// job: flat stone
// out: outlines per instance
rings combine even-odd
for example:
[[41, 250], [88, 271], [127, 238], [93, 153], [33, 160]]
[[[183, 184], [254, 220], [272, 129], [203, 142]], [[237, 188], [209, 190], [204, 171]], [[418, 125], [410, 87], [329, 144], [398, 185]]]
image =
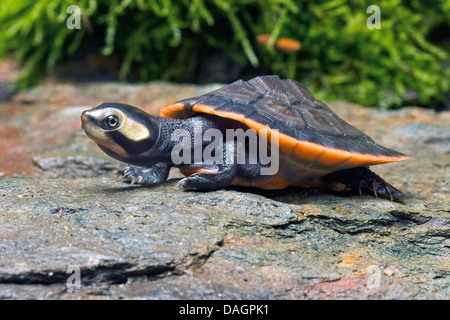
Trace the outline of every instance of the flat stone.
[[[397, 202], [366, 196], [337, 195], [312, 189], [289, 188], [278, 191], [238, 188], [205, 193], [183, 191], [176, 185], [181, 174], [173, 169], [169, 181], [153, 187], [134, 186], [115, 180], [115, 173], [123, 164], [108, 157], [83, 133], [79, 117], [82, 111], [106, 100], [133, 104], [155, 114], [165, 104], [212, 90], [218, 86], [192, 86], [157, 82], [143, 85], [47, 83], [12, 97], [10, 102], [0, 104], [3, 116], [0, 120], [0, 206], [0, 299], [338, 299], [448, 299], [450, 294], [450, 197], [448, 168], [450, 161], [449, 139], [450, 113], [411, 107], [394, 111], [379, 111], [341, 102], [329, 103], [330, 107], [341, 117], [371, 135], [377, 142], [410, 155], [411, 161], [371, 167], [372, 169], [406, 194], [404, 199]], [[79, 268], [81, 288], [72, 288], [71, 283], [73, 268]]]
[[[181, 191], [173, 180], [151, 188], [132, 186], [106, 178], [68, 179], [19, 179], [3, 178], [0, 183], [0, 292], [3, 298], [94, 298], [100, 285], [103, 298], [183, 298], [190, 299], [217, 298], [230, 299], [237, 298], [256, 299], [385, 298], [386, 293], [390, 298], [443, 298], [449, 295], [448, 277], [450, 271], [449, 248], [450, 214], [448, 204], [417, 210], [412, 206], [366, 196], [349, 198], [314, 192], [306, 198], [289, 188], [284, 194], [258, 194], [236, 190], [224, 190], [206, 193]], [[74, 291], [67, 289], [68, 271], [69, 266], [77, 266], [81, 273], [81, 289]], [[378, 277], [376, 289], [367, 284], [374, 275]], [[383, 271], [388, 267], [396, 271], [388, 276]]]

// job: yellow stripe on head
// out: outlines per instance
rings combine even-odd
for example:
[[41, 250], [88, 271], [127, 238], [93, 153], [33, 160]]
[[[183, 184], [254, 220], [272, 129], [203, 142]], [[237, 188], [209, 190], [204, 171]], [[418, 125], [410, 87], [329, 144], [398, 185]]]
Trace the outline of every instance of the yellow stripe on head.
[[143, 124], [133, 119], [129, 118], [125, 115], [124, 116], [124, 123], [120, 129], [120, 133], [132, 141], [136, 141], [136, 142], [144, 140], [150, 138], [150, 132], [148, 128]]
[[126, 158], [134, 157], [147, 151], [155, 144], [159, 137], [159, 126], [155, 121], [154, 117], [137, 108], [127, 105], [115, 103], [104, 103], [90, 110], [84, 111], [81, 117], [82, 122], [82, 126], [88, 136], [101, 146], [120, 156], [118, 159], [123, 161]]

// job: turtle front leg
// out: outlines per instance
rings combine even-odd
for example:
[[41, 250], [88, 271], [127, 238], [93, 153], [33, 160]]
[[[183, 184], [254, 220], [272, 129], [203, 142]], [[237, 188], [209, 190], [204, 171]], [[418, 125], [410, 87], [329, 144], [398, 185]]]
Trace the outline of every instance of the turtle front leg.
[[131, 184], [151, 185], [165, 181], [168, 177], [171, 166], [169, 164], [160, 162], [151, 167], [147, 167], [127, 166], [118, 171], [117, 175], [122, 177], [125, 181], [131, 182]]
[[230, 186], [234, 179], [236, 175], [236, 164], [225, 164], [217, 166], [217, 171], [207, 171], [193, 174], [181, 180], [178, 184], [185, 189], [196, 189], [202, 191], [213, 191], [217, 190], [224, 189]]

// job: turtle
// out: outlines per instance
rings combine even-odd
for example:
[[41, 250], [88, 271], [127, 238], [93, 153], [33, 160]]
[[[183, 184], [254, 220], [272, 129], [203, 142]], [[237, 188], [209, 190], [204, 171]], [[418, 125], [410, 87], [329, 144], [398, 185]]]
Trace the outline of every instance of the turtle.
[[402, 192], [391, 185], [368, 168], [373, 165], [409, 160], [408, 156], [376, 143], [372, 138], [340, 118], [323, 102], [315, 98], [305, 86], [295, 80], [283, 79], [276, 75], [258, 76], [248, 81], [239, 80], [208, 93], [169, 104], [161, 109], [159, 116], [149, 114], [138, 108], [123, 103], [105, 102], [81, 114], [82, 126], [88, 136], [108, 155], [127, 164], [118, 174], [124, 181], [145, 185], [153, 185], [167, 180], [171, 167], [177, 167], [186, 176], [177, 183], [186, 190], [212, 191], [235, 186], [251, 187], [271, 190], [284, 189], [290, 186], [306, 188], [311, 187], [337, 192], [346, 191], [366, 193], [389, 198], [405, 196]]

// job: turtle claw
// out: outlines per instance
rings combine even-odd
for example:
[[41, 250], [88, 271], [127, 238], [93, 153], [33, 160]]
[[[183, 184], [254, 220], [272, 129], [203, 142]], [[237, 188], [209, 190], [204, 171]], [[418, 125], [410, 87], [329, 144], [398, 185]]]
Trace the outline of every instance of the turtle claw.
[[177, 184], [180, 187], [184, 189], [198, 189], [199, 187], [199, 182], [201, 188], [202, 177], [197, 173], [195, 173], [191, 175], [190, 176], [180, 180]]
[[393, 201], [394, 200], [393, 197], [392, 193], [390, 189], [391, 188], [387, 188], [388, 194], [389, 192], [390, 200]]
[[[202, 190], [200, 186], [198, 186], [195, 181], [191, 180], [191, 176], [180, 180], [177, 184], [178, 187], [183, 190], [197, 190], [195, 189]], [[205, 190], [203, 190], [203, 191], [207, 191]]]
[[374, 173], [366, 175], [359, 181], [359, 191], [362, 195], [362, 189], [367, 189], [373, 192], [375, 198], [383, 197], [384, 198], [388, 198], [392, 201], [394, 200], [394, 196], [401, 197], [406, 196], [402, 192], [391, 185]]
[[131, 181], [131, 185], [138, 184], [139, 184], [143, 181], [143, 177], [142, 176], [138, 176], [138, 177], [132, 179]]
[[341, 170], [330, 174], [322, 178], [325, 183], [334, 182], [339, 182], [345, 184], [345, 190], [357, 191], [361, 197], [366, 192], [370, 192], [377, 198], [381, 197], [383, 198], [387, 198], [393, 201], [395, 197], [404, 197], [405, 195], [399, 190], [388, 183], [376, 174], [365, 167], [358, 167], [356, 168]]
[[374, 193], [375, 198], [378, 198], [378, 195], [376, 189], [377, 187], [375, 182], [372, 182], [372, 189]]
[[144, 180], [142, 175], [140, 175], [140, 168], [133, 167], [129, 166], [126, 166], [117, 172], [117, 176], [118, 178], [122, 178], [122, 180], [126, 182], [130, 182], [131, 185], [137, 184], [141, 184]]
[[179, 181], [178, 180], [177, 186], [181, 188], [186, 189], [185, 184], [186, 186], [186, 178], [183, 179]]
[[152, 167], [148, 167], [126, 166], [117, 172], [117, 176], [123, 180], [123, 181], [128, 182], [132, 185], [136, 184], [141, 185], [152, 185], [166, 180], [169, 172], [170, 166], [162, 163], [158, 163]]
[[116, 177], [118, 179], [127, 180], [132, 174], [130, 170], [131, 167], [127, 166], [117, 172]]

